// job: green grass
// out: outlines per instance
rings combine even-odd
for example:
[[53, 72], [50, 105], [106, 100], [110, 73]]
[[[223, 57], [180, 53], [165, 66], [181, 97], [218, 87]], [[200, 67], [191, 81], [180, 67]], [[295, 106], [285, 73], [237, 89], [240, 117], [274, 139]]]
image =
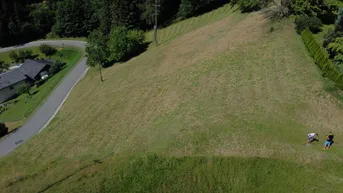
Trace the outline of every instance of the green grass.
[[14, 103], [14, 101], [18, 101], [16, 103], [11, 105], [8, 110], [0, 115], [0, 120], [7, 122], [22, 122], [30, 117], [37, 107], [48, 97], [51, 92], [61, 81], [65, 76], [75, 65], [82, 55], [82, 51], [78, 50], [79, 49], [69, 47], [59, 51], [63, 58], [59, 58], [57, 54], [51, 58], [54, 59], [58, 59], [62, 61], [66, 62], [66, 67], [61, 71], [47, 80], [44, 84], [36, 89], [32, 89], [31, 93], [32, 92], [38, 92], [31, 96], [24, 94], [15, 99], [14, 99], [8, 103]]
[[[342, 144], [343, 111], [338, 100], [325, 91], [323, 79], [299, 36], [295, 31], [292, 19], [272, 24], [276, 31], [270, 32], [271, 24], [258, 13], [243, 15], [224, 7], [213, 12], [175, 24], [165, 29], [159, 47], [150, 46], [147, 51], [125, 63], [117, 64], [102, 71], [105, 81], [101, 84], [97, 69], [91, 69], [83, 80], [76, 86], [64, 105], [48, 127], [9, 155], [0, 159], [0, 187], [3, 192], [275, 192], [340, 192], [343, 187], [343, 169], [340, 163], [343, 157]], [[336, 143], [330, 150], [322, 151], [323, 137], [327, 131], [334, 131]], [[319, 132], [320, 142], [309, 147], [305, 147], [306, 137], [309, 132]]]
[[[158, 43], [161, 44], [165, 43], [174, 39], [174, 38], [184, 34], [193, 30], [207, 25], [211, 23], [219, 20], [229, 16], [236, 18], [237, 17], [242, 17], [243, 15], [237, 12], [233, 12], [238, 8], [234, 7], [233, 9], [230, 5], [224, 5], [224, 6], [218, 9], [199, 17], [193, 17], [183, 21], [175, 23], [171, 25], [166, 28], [159, 29], [158, 32]], [[151, 31], [146, 34], [146, 37], [147, 41], [152, 42], [154, 41], [154, 31]]]

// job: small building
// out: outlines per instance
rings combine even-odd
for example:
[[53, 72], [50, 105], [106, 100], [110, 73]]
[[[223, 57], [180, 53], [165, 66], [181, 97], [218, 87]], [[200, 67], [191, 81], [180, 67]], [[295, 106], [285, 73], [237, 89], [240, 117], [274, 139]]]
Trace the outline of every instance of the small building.
[[27, 84], [33, 85], [34, 82], [39, 80], [48, 73], [48, 71], [50, 67], [53, 63], [53, 61], [49, 60], [27, 60], [18, 68], [16, 68], [10, 71], [0, 74], [0, 103], [4, 103], [3, 102], [8, 100], [14, 96], [18, 94], [17, 91], [19, 87], [26, 83]]

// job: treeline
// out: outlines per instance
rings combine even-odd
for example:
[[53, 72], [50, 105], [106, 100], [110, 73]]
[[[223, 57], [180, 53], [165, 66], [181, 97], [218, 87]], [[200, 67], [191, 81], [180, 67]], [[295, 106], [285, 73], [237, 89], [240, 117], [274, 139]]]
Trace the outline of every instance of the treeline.
[[4, 46], [8, 45], [21, 43], [30, 40], [38, 38], [43, 36], [50, 31], [52, 26], [54, 23], [53, 2], [49, 1], [33, 0], [0, 0], [0, 46]]
[[[155, 0], [43, 0], [0, 0], [0, 47], [27, 42], [36, 39], [45, 37], [47, 35], [51, 37], [57, 36], [60, 37], [86, 37], [95, 29], [99, 30], [108, 35], [113, 27], [124, 26], [129, 29], [136, 29], [143, 30], [150, 29], [154, 26]], [[184, 19], [210, 10], [229, 2], [227, 0], [158, 0], [158, 22], [162, 25], [167, 24], [177, 19]]]

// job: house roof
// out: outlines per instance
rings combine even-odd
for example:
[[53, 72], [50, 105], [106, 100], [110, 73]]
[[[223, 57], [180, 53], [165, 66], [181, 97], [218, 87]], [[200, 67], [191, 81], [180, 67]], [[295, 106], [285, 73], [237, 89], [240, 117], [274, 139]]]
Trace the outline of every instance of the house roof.
[[11, 71], [0, 74], [0, 90], [2, 89], [10, 86], [27, 79], [27, 77], [34, 79], [47, 65], [51, 65], [55, 61], [51, 60], [26, 60], [20, 67], [12, 70]]
[[14, 84], [22, 81], [26, 79], [26, 76], [22, 74], [19, 70], [20, 69], [14, 69], [14, 70], [0, 74], [0, 90], [4, 88], [8, 87]]
[[35, 78], [43, 69], [45, 67], [48, 65], [48, 62], [44, 60], [31, 60], [29, 59], [25, 61], [18, 69], [23, 75], [26, 75], [33, 79], [35, 79]]

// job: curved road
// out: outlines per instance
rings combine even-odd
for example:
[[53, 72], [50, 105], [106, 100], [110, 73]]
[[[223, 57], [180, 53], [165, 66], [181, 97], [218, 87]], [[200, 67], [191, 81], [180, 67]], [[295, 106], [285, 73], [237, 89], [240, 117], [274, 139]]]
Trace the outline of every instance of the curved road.
[[[0, 157], [4, 156], [11, 152], [18, 147], [18, 146], [26, 141], [46, 127], [50, 122], [58, 111], [73, 88], [79, 80], [83, 78], [88, 69], [86, 65], [86, 59], [84, 56], [80, 61], [75, 67], [62, 81], [53, 91], [45, 102], [39, 108], [31, 118], [20, 128], [14, 132], [10, 133], [10, 134], [0, 141]], [[78, 47], [84, 49], [86, 45], [86, 42], [79, 41], [65, 40], [57, 40], [55, 41], [41, 41], [33, 42], [19, 46], [13, 47], [4, 48], [0, 49], [0, 52], [6, 52], [14, 49], [38, 46], [42, 44], [46, 44], [54, 46], [73, 46]]]

